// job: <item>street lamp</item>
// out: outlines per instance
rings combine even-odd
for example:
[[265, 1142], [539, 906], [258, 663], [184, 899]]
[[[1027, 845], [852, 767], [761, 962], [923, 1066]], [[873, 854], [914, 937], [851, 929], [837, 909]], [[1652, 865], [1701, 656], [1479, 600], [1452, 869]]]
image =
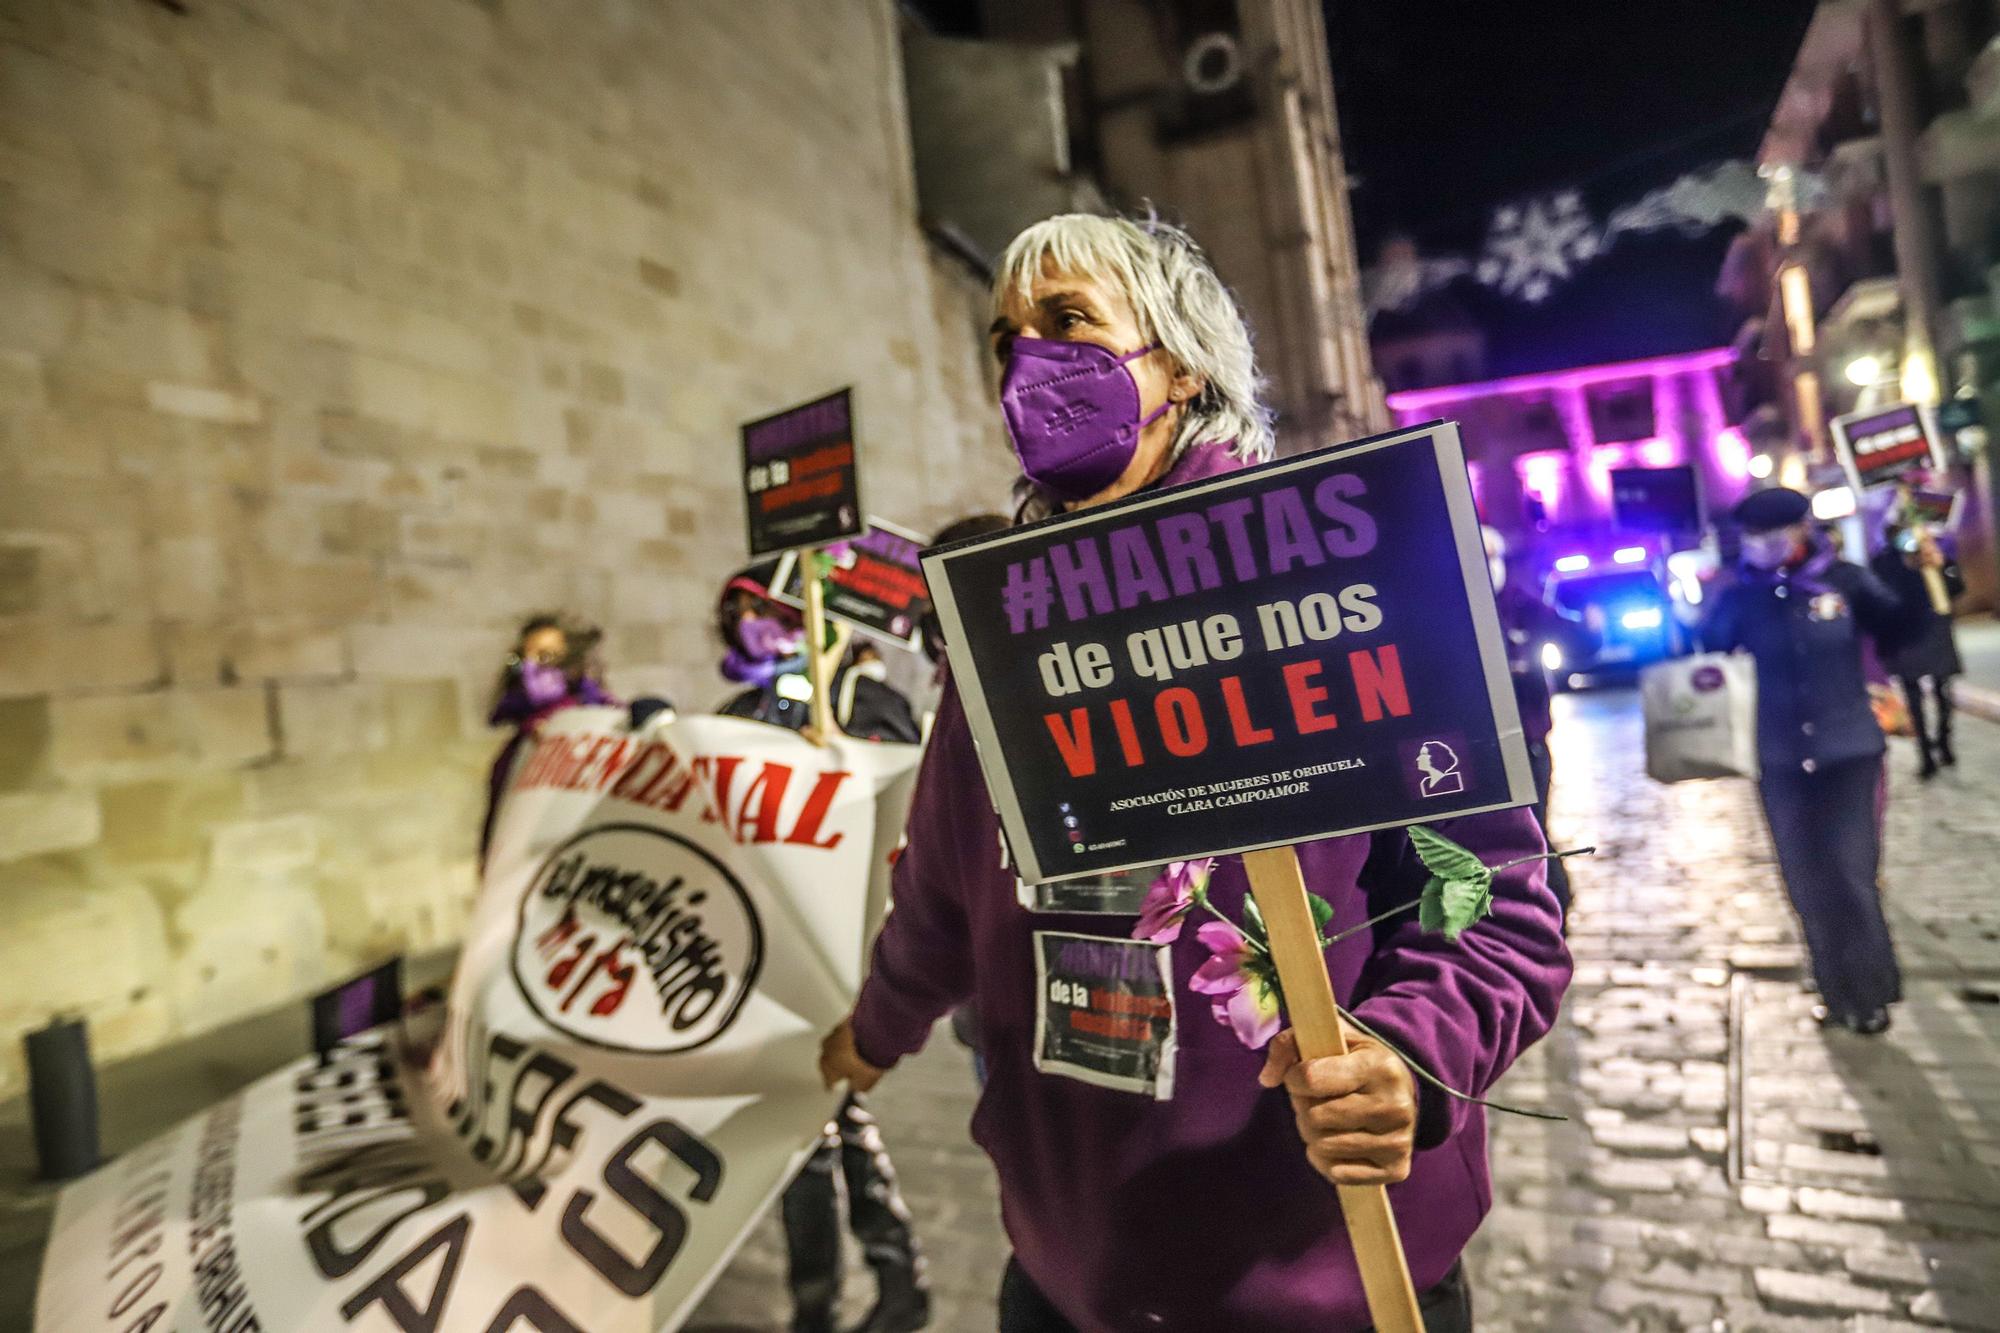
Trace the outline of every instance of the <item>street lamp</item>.
[[1772, 473], [1774, 466], [1771, 456], [1767, 454], [1756, 454], [1751, 457], [1747, 466], [1748, 473], [1753, 479], [1762, 480], [1769, 478]]
[[1880, 383], [1883, 378], [1884, 366], [1881, 358], [1873, 354], [1861, 354], [1848, 361], [1844, 369], [1844, 374], [1849, 382], [1859, 387], [1867, 387]]

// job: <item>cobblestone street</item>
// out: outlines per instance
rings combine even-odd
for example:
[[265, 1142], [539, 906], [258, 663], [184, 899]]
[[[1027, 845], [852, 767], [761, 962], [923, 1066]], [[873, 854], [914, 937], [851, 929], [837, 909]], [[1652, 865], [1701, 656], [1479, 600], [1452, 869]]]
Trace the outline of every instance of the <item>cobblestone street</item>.
[[[1751, 789], [1741, 782], [1658, 786], [1644, 777], [1635, 697], [1622, 691], [1560, 699], [1553, 817], [1558, 844], [1598, 843], [1601, 854], [1574, 866], [1576, 979], [1559, 1025], [1501, 1084], [1501, 1097], [1564, 1111], [1566, 1124], [1495, 1117], [1495, 1207], [1470, 1253], [1481, 1330], [1851, 1330], [2000, 1329], [2000, 832], [1991, 815], [2000, 780], [2000, 726], [1967, 720], [1958, 770], [1920, 788], [1903, 742], [1893, 752], [1885, 884], [1909, 994], [1887, 1039], [1823, 1037], [1811, 1022], [1795, 932]], [[972, 1333], [994, 1327], [992, 1296], [1006, 1255], [989, 1169], [964, 1132], [975, 1095], [967, 1054], [944, 1034], [885, 1083], [874, 1100], [929, 1253], [938, 1305], [934, 1328]], [[783, 1241], [769, 1219], [714, 1288], [693, 1326], [711, 1332], [784, 1328]], [[870, 1299], [865, 1278], [852, 1279], [849, 1308], [856, 1318]]]

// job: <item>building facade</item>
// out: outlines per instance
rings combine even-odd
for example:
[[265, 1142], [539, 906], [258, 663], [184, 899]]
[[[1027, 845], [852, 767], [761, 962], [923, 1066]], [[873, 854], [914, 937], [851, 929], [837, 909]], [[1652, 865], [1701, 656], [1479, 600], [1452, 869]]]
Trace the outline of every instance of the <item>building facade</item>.
[[736, 460], [739, 423], [852, 384], [869, 507], [920, 531], [1005, 502], [1012, 474], [983, 345], [985, 290], [919, 229], [894, 5], [559, 3], [150, 4], [9, 4], [0, 29], [0, 772], [0, 1097], [18, 1089], [21, 1031], [61, 1012], [89, 1016], [98, 1056], [112, 1057], [276, 1003], [386, 955], [454, 941], [471, 900], [484, 768], [499, 744], [484, 713], [516, 625], [529, 611], [564, 606], [604, 624], [612, 687], [702, 709], [723, 695], [711, 611], [723, 577], [746, 558]]
[[1007, 503], [1015, 470], [999, 424], [982, 265], [1012, 217], [1149, 197], [1199, 230], [1251, 308], [1294, 443], [1363, 432], [1385, 420], [1365, 354], [1317, 11], [1302, 3], [1251, 6], [1202, 80], [1255, 88], [1255, 114], [1125, 172], [1137, 121], [1108, 83], [1090, 82], [1105, 147], [1070, 114], [1082, 61], [1097, 79], [1183, 77], [1179, 47], [1124, 49], [1129, 23], [1156, 34], [1145, 5], [1025, 6], [1089, 19], [1081, 37], [957, 52], [892, 0], [757, 5], [580, 0], [507, 6], [439, 0], [160, 5], [127, 0], [5, 5], [0, 28], [0, 825], [0, 1098], [19, 1089], [19, 1034], [58, 1013], [88, 1016], [99, 1057], [117, 1057], [264, 1008], [391, 954], [453, 943], [471, 903], [484, 771], [501, 739], [484, 721], [498, 671], [525, 614], [562, 606], [603, 624], [611, 687], [701, 710], [723, 697], [712, 613], [722, 580], [746, 558], [736, 463], [740, 423], [851, 385], [867, 507], [918, 532]]
[[[1613, 502], [1613, 472], [1628, 468], [1693, 467], [1698, 495], [1709, 513], [1727, 512], [1750, 483], [1754, 457], [1743, 431], [1732, 423], [1727, 391], [1738, 356], [1732, 348], [1716, 348], [1635, 361], [1391, 392], [1387, 404], [1400, 425], [1447, 418], [1460, 424], [1481, 519], [1506, 536], [1524, 581], [1532, 581], [1558, 553], [1607, 551], [1634, 539], [1621, 529]], [[1690, 545], [1697, 534], [1680, 534]]]
[[[1958, 400], [1951, 417], [1997, 419], [2000, 384], [2000, 6], [1989, 0], [1821, 0], [1759, 151], [1774, 185], [1772, 214], [1738, 240], [1722, 275], [1722, 286], [1749, 322], [1742, 340], [1771, 370], [1750, 425], [1759, 440], [1797, 455], [1787, 479], [1798, 482], [1832, 457], [1826, 421], [1847, 412], [1901, 400], [1936, 406]], [[2000, 603], [2000, 553], [1992, 522], [2000, 481], [1988, 430], [1977, 422], [1947, 433], [1953, 482], [1968, 498], [1958, 535], [1970, 606]]]
[[[1254, 331], [1261, 370], [1270, 378], [1280, 452], [1292, 452], [1380, 431], [1388, 421], [1371, 359], [1321, 10], [1312, 0], [996, 0], [981, 6], [977, 36], [938, 41], [984, 77], [912, 91], [926, 217], [973, 239], [973, 249], [989, 257], [1020, 227], [1063, 206], [1157, 212], [1191, 230], [1236, 295]], [[922, 144], [938, 124], [958, 136], [927, 158]], [[1039, 80], [1007, 74], [1037, 53], [1048, 73]]]

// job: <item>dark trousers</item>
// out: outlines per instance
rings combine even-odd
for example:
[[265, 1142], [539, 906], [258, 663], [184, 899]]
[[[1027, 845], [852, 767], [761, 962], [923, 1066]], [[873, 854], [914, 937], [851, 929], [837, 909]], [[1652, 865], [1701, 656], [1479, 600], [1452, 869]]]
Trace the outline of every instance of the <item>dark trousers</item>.
[[[1074, 1326], [1055, 1308], [1027, 1276], [1016, 1259], [1010, 1258], [1000, 1289], [998, 1333], [1078, 1333]], [[1473, 1327], [1470, 1290], [1461, 1262], [1456, 1262], [1441, 1282], [1418, 1295], [1419, 1304], [1427, 1333], [1470, 1333]]]
[[[1899, 676], [1898, 680], [1904, 693], [1923, 764], [1927, 768], [1934, 766], [1941, 752], [1950, 753], [1953, 709], [1949, 676]], [[1931, 680], [1937, 704], [1935, 729], [1930, 725], [1923, 685], [1925, 679]]]
[[897, 1286], [923, 1286], [923, 1262], [911, 1229], [909, 1211], [901, 1196], [876, 1122], [858, 1096], [849, 1095], [826, 1130], [824, 1138], [783, 1196], [782, 1211], [788, 1249], [788, 1278], [798, 1327], [830, 1326], [842, 1285], [840, 1221], [836, 1169], [843, 1175], [847, 1190], [848, 1224], [885, 1294]]
[[1766, 769], [1759, 786], [1785, 885], [1806, 937], [1813, 974], [1823, 1003], [1837, 1017], [1863, 1017], [1901, 998], [1900, 975], [1877, 886], [1880, 846], [1875, 807], [1883, 760], [1872, 756], [1828, 765], [1811, 774], [1795, 769]]
[[[1534, 811], [1547, 841], [1548, 823], [1547, 817], [1552, 777], [1552, 757], [1545, 740], [1528, 742], [1528, 751], [1537, 797]], [[1557, 899], [1566, 921], [1571, 901], [1571, 889], [1565, 861], [1552, 859], [1544, 863], [1548, 886]]]

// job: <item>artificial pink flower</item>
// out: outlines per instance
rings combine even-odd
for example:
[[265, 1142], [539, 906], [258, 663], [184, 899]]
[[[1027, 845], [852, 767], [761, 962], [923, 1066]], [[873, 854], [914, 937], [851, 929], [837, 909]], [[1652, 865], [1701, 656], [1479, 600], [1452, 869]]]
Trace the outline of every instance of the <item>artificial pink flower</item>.
[[1133, 938], [1162, 944], [1171, 943], [1178, 938], [1183, 919], [1194, 904], [1194, 894], [1206, 885], [1213, 866], [1213, 857], [1168, 863], [1150, 886], [1133, 933]]
[[1216, 1021], [1232, 1029], [1240, 1042], [1250, 1049], [1261, 1049], [1277, 1034], [1280, 1024], [1278, 999], [1264, 972], [1270, 964], [1260, 961], [1243, 934], [1228, 922], [1210, 921], [1199, 926], [1196, 937], [1211, 951], [1211, 957], [1198, 968], [1189, 981], [1190, 989], [1210, 996], [1212, 1013]]

